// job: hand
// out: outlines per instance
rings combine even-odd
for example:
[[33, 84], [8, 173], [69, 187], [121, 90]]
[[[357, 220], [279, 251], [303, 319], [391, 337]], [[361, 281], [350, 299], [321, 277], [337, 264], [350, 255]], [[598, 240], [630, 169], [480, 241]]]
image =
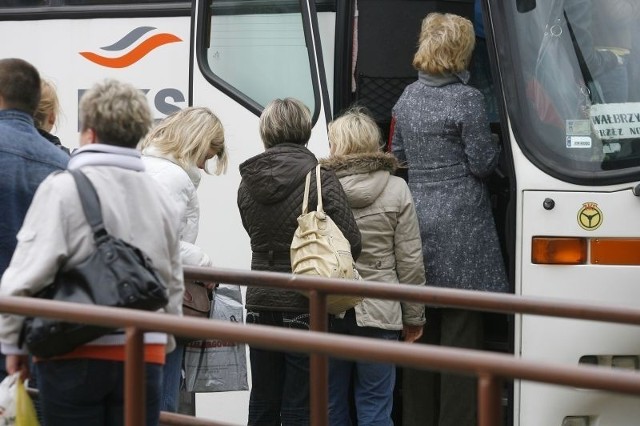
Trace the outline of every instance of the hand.
[[28, 357], [27, 355], [6, 355], [6, 370], [8, 374], [12, 374], [19, 371], [21, 380], [27, 380], [30, 376]]
[[409, 343], [413, 343], [421, 337], [423, 333], [423, 326], [415, 326], [403, 324], [402, 338], [404, 342]]
[[219, 285], [219, 283], [209, 282], [205, 282], [207, 283], [203, 283], [207, 290], [212, 291], [216, 289]]
[[216, 288], [218, 287], [219, 283], [212, 282], [194, 281], [194, 284], [196, 284], [200, 286], [205, 287], [207, 290], [212, 291]]

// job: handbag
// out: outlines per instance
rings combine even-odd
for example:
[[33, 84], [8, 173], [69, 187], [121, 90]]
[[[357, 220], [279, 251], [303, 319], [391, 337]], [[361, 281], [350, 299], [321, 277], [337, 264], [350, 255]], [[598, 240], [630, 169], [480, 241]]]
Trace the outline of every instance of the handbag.
[[210, 313], [211, 303], [210, 292], [201, 281], [185, 281], [185, 287], [183, 297], [183, 314], [186, 316], [193, 316], [197, 317], [208, 318]]
[[[78, 170], [69, 170], [77, 186], [84, 213], [91, 228], [96, 246], [95, 251], [79, 264], [68, 271], [58, 271], [52, 284], [33, 296], [52, 300], [104, 306], [119, 307], [154, 311], [164, 307], [168, 302], [168, 293], [164, 282], [148, 257], [139, 249], [108, 233], [103, 222], [100, 206], [100, 202], [94, 187], [86, 176]], [[113, 331], [111, 328], [66, 322], [61, 320], [38, 317], [25, 318], [21, 335], [21, 339], [33, 355], [44, 358], [65, 354], [82, 345]]]
[[[192, 341], [186, 344], [184, 358], [185, 380], [185, 389], [189, 392], [215, 392], [248, 390], [246, 344], [216, 339]], [[240, 287], [236, 285], [220, 285], [214, 293], [210, 319], [242, 323], [244, 318], [244, 311]]]
[[[301, 215], [297, 218], [298, 226], [295, 231], [290, 250], [292, 274], [311, 275], [332, 278], [348, 279], [349, 280], [360, 279], [354, 264], [350, 244], [341, 231], [323, 209], [320, 164], [315, 167], [315, 174], [317, 190], [317, 206], [316, 211], [308, 212], [308, 202], [312, 170], [307, 174]], [[329, 295], [327, 299], [327, 309], [330, 314], [338, 314], [352, 308], [361, 302], [363, 298], [359, 296], [339, 295]]]

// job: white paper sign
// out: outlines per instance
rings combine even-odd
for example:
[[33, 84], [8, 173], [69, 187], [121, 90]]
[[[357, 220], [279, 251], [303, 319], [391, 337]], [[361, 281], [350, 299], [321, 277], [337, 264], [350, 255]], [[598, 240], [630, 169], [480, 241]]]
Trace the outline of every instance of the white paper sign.
[[591, 106], [590, 111], [590, 118], [594, 133], [603, 140], [640, 138], [640, 103], [626, 103], [596, 104]]

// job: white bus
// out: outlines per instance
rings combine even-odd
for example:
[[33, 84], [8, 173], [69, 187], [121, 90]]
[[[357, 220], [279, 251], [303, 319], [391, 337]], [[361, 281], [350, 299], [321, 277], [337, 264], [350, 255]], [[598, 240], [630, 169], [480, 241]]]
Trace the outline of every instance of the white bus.
[[[232, 164], [226, 177], [204, 177], [200, 191], [202, 213], [199, 244], [213, 257], [216, 266], [250, 268], [250, 247], [236, 208], [236, 193], [240, 178], [237, 165], [263, 150], [257, 129], [259, 112], [272, 98], [292, 96], [303, 100], [313, 112], [314, 126], [310, 147], [320, 158], [328, 153], [325, 124], [354, 101], [369, 108], [384, 131], [389, 132], [391, 108], [406, 85], [417, 78], [411, 66], [421, 19], [430, 11], [451, 12], [473, 18], [473, 0], [198, 0], [194, 1], [0, 0], [0, 57], [21, 57], [31, 62], [57, 85], [65, 114], [55, 132], [68, 147], [77, 145], [77, 103], [82, 91], [101, 78], [113, 77], [128, 81], [146, 91], [157, 118], [188, 105], [208, 105], [223, 119]], [[640, 78], [638, 0], [482, 0], [486, 37], [499, 114], [492, 126], [504, 149], [499, 171], [487, 180], [494, 200], [495, 215], [513, 293], [634, 307], [640, 299], [640, 186]], [[487, 315], [487, 348], [507, 352], [532, 360], [590, 364], [638, 370], [640, 361], [640, 332], [636, 327], [533, 316]], [[640, 406], [632, 397], [517, 381], [507, 389], [507, 424], [523, 426], [637, 425]], [[210, 401], [221, 396], [198, 396], [198, 414], [239, 423], [246, 422], [246, 392], [232, 397], [238, 405]]]

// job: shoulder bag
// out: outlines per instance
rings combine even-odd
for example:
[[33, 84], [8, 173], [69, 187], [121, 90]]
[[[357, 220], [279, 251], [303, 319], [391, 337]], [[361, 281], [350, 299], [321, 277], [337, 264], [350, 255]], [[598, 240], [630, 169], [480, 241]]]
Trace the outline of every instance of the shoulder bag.
[[[306, 176], [302, 213], [298, 218], [298, 226], [295, 231], [290, 250], [292, 273], [350, 280], [360, 279], [354, 264], [349, 242], [331, 218], [324, 212], [322, 198], [320, 164], [315, 169], [317, 192], [317, 206], [316, 211], [308, 212], [308, 202], [312, 170]], [[338, 295], [330, 295], [327, 299], [327, 309], [330, 314], [338, 314], [352, 308], [361, 302], [363, 298], [358, 296]]]
[[[34, 296], [53, 300], [103, 306], [120, 307], [153, 311], [163, 308], [169, 302], [166, 286], [149, 258], [139, 249], [108, 233], [103, 222], [99, 199], [94, 187], [86, 176], [78, 170], [70, 170], [77, 186], [82, 206], [88, 222], [91, 227], [96, 247], [94, 252], [78, 265], [67, 271], [58, 271], [53, 283]], [[82, 345], [114, 330], [98, 326], [65, 322], [61, 320], [36, 317], [26, 319], [22, 330], [21, 339], [33, 355], [44, 358], [65, 354]]]
[[209, 318], [212, 296], [213, 296], [212, 292], [208, 290], [203, 282], [197, 281], [185, 280], [185, 287], [183, 297], [183, 315], [188, 316], [192, 316], [204, 318]]

